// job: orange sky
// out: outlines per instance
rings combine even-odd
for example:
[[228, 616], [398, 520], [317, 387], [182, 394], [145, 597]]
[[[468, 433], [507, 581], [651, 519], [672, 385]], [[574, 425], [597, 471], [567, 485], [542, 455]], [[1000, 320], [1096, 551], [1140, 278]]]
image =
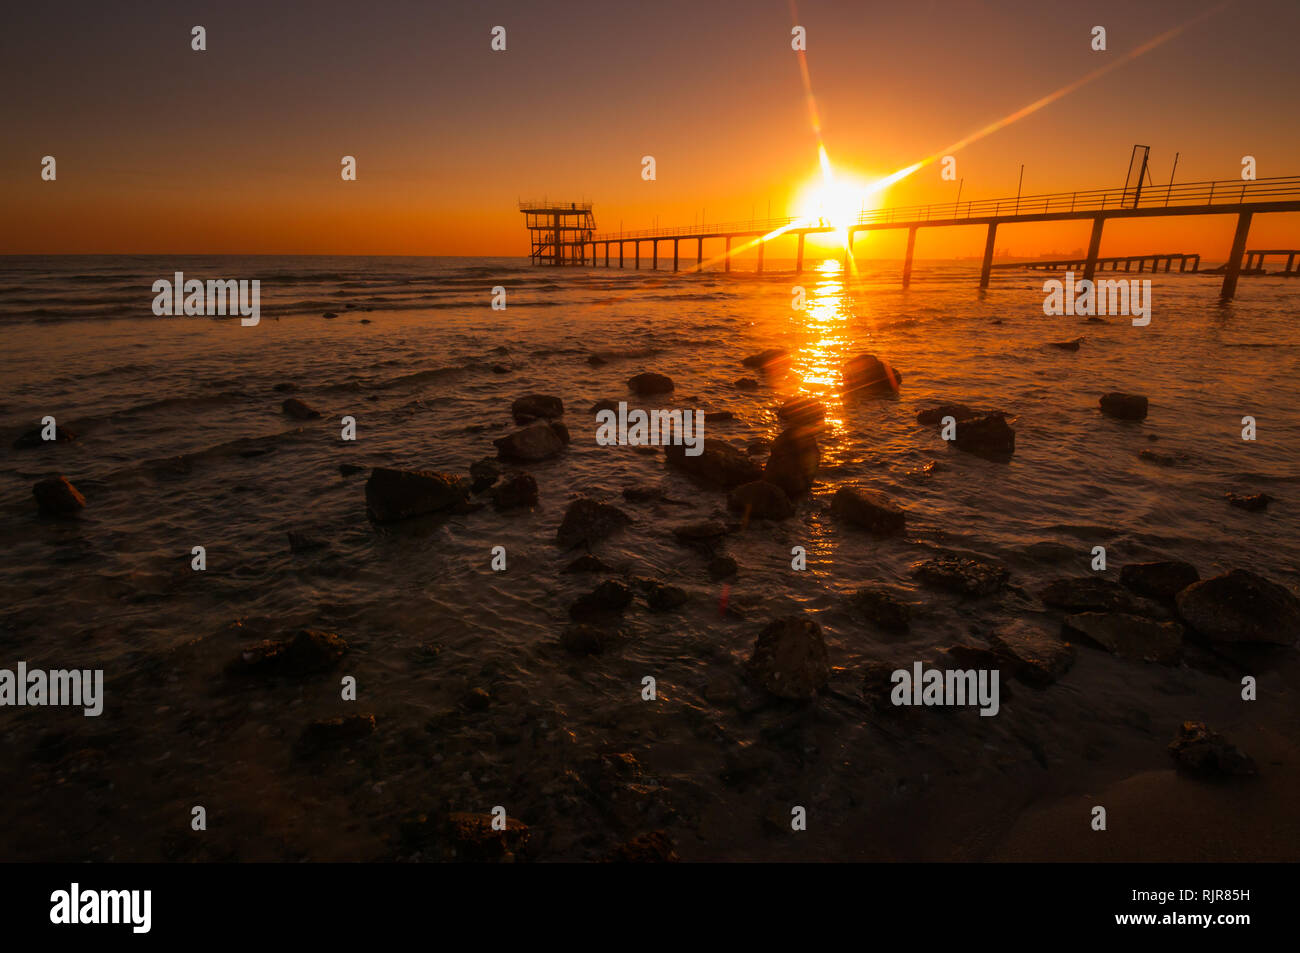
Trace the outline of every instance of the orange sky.
[[[790, 49], [791, 8], [782, 3], [655, 3], [626, 8], [591, 3], [482, 5], [375, 3], [362, 11], [342, 2], [276, 7], [236, 0], [200, 13], [163, 4], [120, 10], [82, 3], [16, 12], [8, 39], [0, 150], [0, 253], [262, 253], [524, 255], [528, 247], [517, 198], [591, 199], [600, 230], [740, 219], [800, 213], [795, 196], [821, 175], [796, 52]], [[802, 3], [793, 14], [808, 32], [808, 67], [828, 155], [838, 173], [868, 180], [893, 172], [1089, 73], [1217, 4], [1180, 2], [1063, 4], [918, 2], [887, 10], [874, 4]], [[1132, 143], [1150, 144], [1153, 181], [1167, 184], [1176, 150], [1179, 181], [1239, 179], [1243, 155], [1256, 156], [1259, 177], [1300, 174], [1300, 133], [1294, 115], [1293, 37], [1300, 33], [1300, 3], [1235, 3], [1069, 95], [955, 153], [963, 200], [1013, 195], [1024, 162], [1024, 194], [1122, 186]], [[1234, 221], [1224, 217], [1108, 223], [1102, 254], [1162, 251], [1225, 255]], [[1000, 229], [997, 245], [1021, 256], [1085, 246], [1086, 222]], [[885, 204], [953, 201], [958, 188], [932, 164], [890, 188]], [[975, 255], [982, 249], [982, 228], [921, 231], [918, 258]], [[1300, 247], [1300, 215], [1256, 217], [1250, 246]], [[861, 257], [902, 255], [903, 232], [860, 238]], [[39, 161], [48, 153], [58, 160], [58, 181], [42, 182]], [[208, 51], [190, 50], [192, 24], [207, 26]], [[340, 156], [358, 159], [358, 181], [340, 180]], [[1108, 51], [1090, 50], [1091, 28], [1106, 26]], [[489, 49], [494, 24], [507, 28], [507, 51]], [[640, 159], [656, 158], [657, 180], [642, 181]]]

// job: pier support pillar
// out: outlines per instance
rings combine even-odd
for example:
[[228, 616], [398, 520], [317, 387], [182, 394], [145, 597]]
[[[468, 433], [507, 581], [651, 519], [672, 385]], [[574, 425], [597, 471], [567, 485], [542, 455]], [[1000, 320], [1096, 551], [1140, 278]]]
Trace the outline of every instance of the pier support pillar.
[[906, 249], [902, 280], [902, 285], [905, 290], [910, 286], [914, 249], [917, 229], [916, 226], [909, 228]]
[[1088, 255], [1084, 270], [1084, 280], [1092, 281], [1096, 270], [1097, 261], [1105, 218], [1097, 215], [1094, 219], [1089, 242]]
[[697, 239], [697, 270], [702, 270], [703, 256], [703, 238], [701, 237]]
[[610, 243], [606, 242], [604, 247], [605, 255], [605, 259], [604, 264], [607, 269], [610, 264], [610, 254], [609, 247]]
[[732, 240], [731, 236], [726, 236], [725, 257], [725, 271], [728, 272], [731, 270], [731, 244]]
[[619, 244], [619, 266], [621, 270], [624, 266], [624, 242], [620, 241]]
[[1235, 293], [1248, 233], [1253, 215], [1251, 212], [1243, 212], [1239, 215], [1230, 255], [1225, 268], [1225, 275], [1221, 292], [1221, 300], [1226, 301], [1232, 299]]
[[679, 239], [673, 239], [673, 271], [677, 273], [679, 265]]
[[763, 266], [765, 243], [760, 239], [758, 246], [758, 252], [757, 273], [761, 274], [763, 270]]
[[997, 222], [992, 222], [988, 225], [987, 234], [979, 285], [980, 289], [988, 289], [997, 227]]
[[798, 235], [798, 245], [796, 263], [796, 275], [800, 274], [802, 270], [805, 240], [806, 234], [801, 231]]
[[1297, 254], [1293, 252], [1288, 255], [1288, 258], [1286, 268], [1286, 273], [1290, 275], [1293, 271], [1293, 266], [1296, 255]]
[[653, 243], [652, 269], [657, 271], [658, 263], [658, 240], [656, 239]]
[[640, 240], [635, 241], [635, 269], [639, 271], [640, 263]]

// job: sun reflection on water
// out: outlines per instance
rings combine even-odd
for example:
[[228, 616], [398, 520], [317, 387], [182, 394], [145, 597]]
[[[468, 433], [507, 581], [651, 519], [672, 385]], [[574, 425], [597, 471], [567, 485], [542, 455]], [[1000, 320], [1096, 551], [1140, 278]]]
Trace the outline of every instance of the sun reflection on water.
[[815, 268], [815, 282], [808, 288], [803, 315], [805, 341], [793, 357], [791, 365], [793, 396], [806, 396], [823, 402], [826, 413], [826, 429], [834, 434], [844, 428], [844, 405], [841, 375], [842, 364], [853, 354], [853, 342], [850, 332], [851, 300], [848, 296], [843, 265], [839, 260], [827, 259]]

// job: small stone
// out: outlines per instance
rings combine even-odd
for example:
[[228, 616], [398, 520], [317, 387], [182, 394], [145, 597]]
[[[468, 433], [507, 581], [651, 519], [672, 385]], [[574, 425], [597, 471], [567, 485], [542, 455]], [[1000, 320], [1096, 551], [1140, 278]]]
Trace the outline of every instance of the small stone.
[[480, 493], [489, 488], [496, 482], [502, 470], [496, 458], [486, 457], [470, 465], [469, 471], [471, 482], [471, 492]]
[[513, 460], [523, 462], [538, 462], [558, 455], [564, 448], [566, 441], [557, 430], [555, 425], [546, 421], [537, 421], [513, 433], [492, 441], [498, 450], [499, 457], [504, 460]]
[[734, 558], [724, 555], [719, 555], [712, 558], [708, 565], [708, 572], [712, 580], [721, 580], [736, 575], [738, 571], [738, 564]]
[[733, 386], [738, 390], [755, 391], [759, 389], [759, 383], [755, 378], [740, 378], [733, 382]]
[[1139, 595], [1170, 603], [1180, 591], [1199, 580], [1199, 574], [1193, 565], [1175, 560], [1124, 565], [1121, 570], [1120, 581], [1122, 585]]
[[689, 594], [682, 588], [653, 581], [647, 588], [645, 594], [647, 606], [651, 612], [665, 612], [675, 610], [689, 601]]
[[569, 613], [574, 620], [581, 621], [599, 620], [621, 615], [633, 599], [632, 590], [624, 583], [613, 580], [607, 580], [599, 585], [595, 590], [580, 597], [570, 606]]
[[348, 650], [347, 643], [337, 635], [316, 630], [301, 630], [292, 639], [275, 641], [267, 640], [245, 649], [226, 666], [226, 673], [233, 676], [244, 675], [297, 676], [320, 673], [332, 669]]
[[517, 419], [521, 417], [554, 419], [563, 416], [564, 412], [563, 400], [559, 397], [541, 394], [530, 394], [516, 399], [511, 405], [511, 414]]
[[282, 412], [292, 418], [299, 420], [317, 419], [321, 417], [321, 413], [297, 398], [288, 398], [282, 404]]
[[1074, 662], [1075, 653], [1072, 645], [1039, 626], [1015, 620], [998, 628], [990, 638], [990, 643], [999, 656], [1008, 662], [1015, 676], [1025, 683], [1041, 687], [1050, 684], [1067, 672]]
[[790, 363], [790, 356], [787, 349], [778, 347], [765, 350], [757, 354], [746, 357], [742, 361], [743, 366], [768, 372], [783, 370]]
[[779, 520], [788, 518], [794, 515], [795, 509], [783, 490], [776, 484], [760, 480], [744, 484], [731, 490], [728, 496], [728, 509], [734, 512], [741, 512], [752, 518]]
[[1102, 413], [1116, 419], [1137, 421], [1145, 419], [1148, 414], [1148, 398], [1144, 396], [1114, 392], [1103, 395], [1100, 399], [1099, 404]]
[[1259, 642], [1287, 645], [1294, 643], [1300, 630], [1300, 600], [1285, 587], [1246, 570], [1234, 569], [1228, 573], [1189, 585], [1175, 596], [1178, 614], [1193, 630], [1204, 638], [1216, 642]]
[[371, 473], [365, 487], [367, 510], [370, 517], [377, 522], [390, 522], [451, 509], [465, 501], [469, 490], [468, 481], [455, 474], [429, 471], [402, 470], [378, 466]]
[[842, 375], [846, 396], [851, 395], [890, 394], [897, 393], [901, 386], [901, 374], [889, 364], [870, 354], [862, 354], [852, 358], [843, 366]]
[[534, 477], [530, 474], [520, 471], [512, 471], [507, 473], [501, 483], [492, 488], [491, 495], [492, 502], [497, 509], [502, 510], [536, 506], [538, 502], [538, 486]]
[[969, 597], [987, 596], [997, 592], [1005, 586], [1010, 574], [1006, 567], [994, 561], [944, 554], [922, 562], [914, 568], [913, 575], [923, 582], [941, 589]]
[[375, 730], [375, 716], [367, 713], [314, 721], [306, 726], [297, 741], [297, 754], [301, 757], [308, 757], [352, 743], [370, 736]]
[[1174, 740], [1168, 745], [1168, 750], [1179, 766], [1194, 774], [1206, 777], [1256, 776], [1258, 772], [1255, 762], [1224, 737], [1200, 722], [1186, 721], [1181, 726]]
[[911, 612], [910, 606], [899, 598], [895, 591], [886, 586], [865, 586], [853, 593], [849, 598], [850, 606], [877, 626], [887, 631], [899, 633], [909, 631]]
[[560, 636], [560, 643], [566, 652], [579, 656], [584, 656], [601, 654], [609, 640], [609, 635], [605, 630], [589, 624], [579, 623], [567, 626]]
[[613, 863], [678, 863], [680, 859], [674, 849], [672, 841], [661, 830], [640, 835], [614, 849], [604, 858], [604, 862]]
[[1265, 510], [1274, 498], [1265, 493], [1258, 493], [1247, 495], [1240, 495], [1230, 492], [1226, 494], [1226, 498], [1232, 506], [1251, 512], [1257, 512]]
[[608, 536], [633, 522], [628, 515], [616, 507], [587, 498], [579, 498], [570, 504], [556, 533], [556, 544], [566, 549], [582, 544], [589, 545]]
[[640, 396], [651, 396], [660, 394], [671, 393], [674, 389], [674, 384], [671, 378], [665, 375], [652, 372], [644, 372], [634, 376], [627, 381], [629, 389]]

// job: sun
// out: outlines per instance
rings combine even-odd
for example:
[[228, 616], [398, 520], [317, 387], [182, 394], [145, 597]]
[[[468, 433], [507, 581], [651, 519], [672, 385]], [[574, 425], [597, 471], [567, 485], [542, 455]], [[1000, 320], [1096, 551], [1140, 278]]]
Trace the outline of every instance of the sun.
[[812, 224], [834, 227], [836, 236], [842, 241], [847, 241], [847, 228], [856, 223], [861, 212], [876, 209], [880, 194], [868, 182], [849, 175], [830, 173], [823, 173], [803, 188], [798, 194], [795, 206], [798, 217]]

